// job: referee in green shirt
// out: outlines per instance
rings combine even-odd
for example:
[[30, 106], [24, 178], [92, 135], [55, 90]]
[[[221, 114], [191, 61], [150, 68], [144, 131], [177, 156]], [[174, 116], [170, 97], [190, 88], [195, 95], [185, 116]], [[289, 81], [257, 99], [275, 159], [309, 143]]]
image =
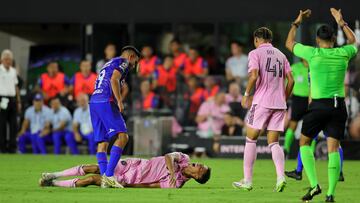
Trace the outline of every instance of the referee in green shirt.
[[340, 141], [344, 136], [345, 125], [347, 118], [347, 113], [344, 99], [345, 95], [344, 84], [345, 75], [348, 65], [349, 60], [356, 55], [357, 51], [356, 42], [356, 38], [354, 34], [342, 17], [341, 11], [331, 8], [330, 10], [337, 23], [343, 30], [348, 40], [348, 44], [342, 47], [334, 48], [335, 38], [334, 30], [328, 25], [321, 26], [317, 31], [316, 43], [319, 47], [313, 47], [304, 45], [295, 41], [296, 30], [304, 18], [310, 16], [311, 10], [300, 11], [297, 19], [293, 22], [286, 41], [286, 47], [297, 56], [306, 60], [309, 64], [311, 87], [311, 96], [312, 102], [310, 103], [308, 111], [303, 120], [302, 133], [300, 140], [300, 151], [305, 171], [310, 182], [311, 187], [307, 193], [302, 198], [303, 201], [311, 200], [314, 196], [321, 193], [321, 189], [318, 183], [316, 172], [314, 155], [310, 146], [312, 140], [322, 129], [327, 136], [328, 152], [328, 176], [329, 186], [326, 197], [326, 202], [335, 202], [334, 197], [336, 185], [340, 174], [340, 156], [338, 152]]

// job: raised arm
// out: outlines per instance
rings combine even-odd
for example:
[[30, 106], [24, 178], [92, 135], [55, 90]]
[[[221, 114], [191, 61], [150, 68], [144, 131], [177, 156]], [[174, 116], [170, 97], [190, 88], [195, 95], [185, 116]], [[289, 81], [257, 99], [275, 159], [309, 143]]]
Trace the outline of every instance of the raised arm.
[[341, 9], [337, 10], [335, 8], [331, 8], [330, 11], [332, 15], [336, 21], [338, 25], [342, 28], [345, 34], [347, 39], [347, 43], [350, 44], [355, 44], [357, 41], [356, 37], [354, 33], [351, 29], [343, 19], [342, 12], [341, 14]]
[[291, 25], [291, 27], [287, 37], [286, 43], [285, 45], [288, 50], [292, 52], [293, 52], [293, 48], [296, 42], [296, 40], [295, 42], [297, 28], [299, 27], [302, 22], [304, 18], [305, 17], [309, 17], [311, 14], [311, 10], [308, 9], [304, 11], [300, 10], [298, 17], [295, 20]]

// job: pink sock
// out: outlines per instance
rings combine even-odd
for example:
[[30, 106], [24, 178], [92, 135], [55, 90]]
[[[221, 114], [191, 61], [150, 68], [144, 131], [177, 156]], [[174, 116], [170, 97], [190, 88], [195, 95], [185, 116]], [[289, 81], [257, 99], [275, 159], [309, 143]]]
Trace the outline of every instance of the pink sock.
[[257, 156], [256, 147], [256, 140], [252, 140], [248, 138], [246, 138], [246, 142], [244, 152], [244, 180], [249, 183], [252, 183], [253, 170], [253, 166]]
[[58, 181], [54, 180], [53, 183], [54, 186], [61, 187], [67, 187], [69, 188], [76, 187], [75, 183], [80, 179], [78, 178], [74, 178], [76, 179], [64, 180]]
[[56, 177], [61, 177], [78, 176], [84, 176], [85, 174], [84, 170], [83, 169], [83, 165], [78, 165], [80, 166], [77, 166], [67, 169], [64, 170], [59, 172], [55, 172]]
[[269, 145], [270, 148], [272, 153], [272, 158], [276, 168], [277, 178], [281, 178], [284, 177], [284, 163], [285, 161], [283, 149], [281, 147], [278, 142], [274, 142]]

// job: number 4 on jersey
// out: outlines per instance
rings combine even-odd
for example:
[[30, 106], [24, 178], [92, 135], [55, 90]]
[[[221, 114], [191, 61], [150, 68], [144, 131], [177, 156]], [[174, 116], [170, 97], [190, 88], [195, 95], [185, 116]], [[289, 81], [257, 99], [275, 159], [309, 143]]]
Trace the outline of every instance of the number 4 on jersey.
[[272, 58], [268, 57], [270, 58], [267, 58], [266, 67], [266, 71], [269, 72], [273, 73], [273, 77], [276, 77], [278, 72], [278, 75], [280, 78], [283, 77], [283, 63], [282, 63], [277, 59], [276, 58], [276, 63], [272, 66], [271, 67], [271, 62]]

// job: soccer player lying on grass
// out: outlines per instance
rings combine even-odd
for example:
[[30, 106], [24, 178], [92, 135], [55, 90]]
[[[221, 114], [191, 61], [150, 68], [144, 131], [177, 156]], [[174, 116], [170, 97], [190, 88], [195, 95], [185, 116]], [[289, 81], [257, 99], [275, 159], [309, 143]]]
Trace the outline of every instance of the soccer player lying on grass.
[[[119, 161], [115, 169], [115, 176], [118, 182], [124, 187], [156, 188], [181, 188], [186, 182], [192, 178], [201, 184], [206, 183], [210, 177], [211, 169], [203, 164], [191, 163], [189, 157], [185, 154], [179, 152], [175, 152], [147, 160], [148, 159], [132, 158], [124, 159]], [[40, 186], [75, 187], [85, 187], [91, 185], [101, 186], [101, 177], [98, 165], [80, 165], [63, 171], [51, 173], [43, 173], [39, 182]], [[57, 180], [57, 178], [75, 176], [84, 176], [88, 174], [96, 174], [82, 179], [76, 178], [68, 180]]]

